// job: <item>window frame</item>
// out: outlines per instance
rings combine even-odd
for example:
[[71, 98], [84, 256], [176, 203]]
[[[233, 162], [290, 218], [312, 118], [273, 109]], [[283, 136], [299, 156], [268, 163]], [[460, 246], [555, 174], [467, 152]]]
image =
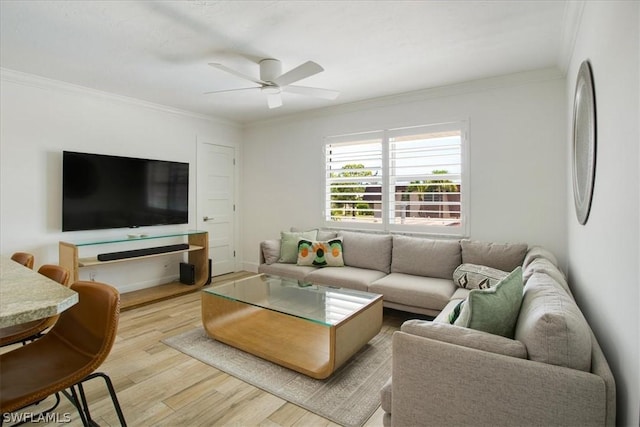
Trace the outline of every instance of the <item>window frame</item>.
[[[369, 131], [323, 137], [322, 156], [323, 183], [322, 188], [322, 222], [326, 228], [337, 229], [371, 231], [390, 233], [419, 234], [458, 237], [469, 237], [470, 186], [468, 152], [469, 141], [468, 120], [464, 119], [446, 122]], [[460, 226], [401, 224], [395, 224], [395, 193], [391, 191], [390, 160], [390, 139], [400, 136], [407, 136], [448, 131], [460, 131]], [[331, 197], [327, 156], [327, 150], [331, 145], [357, 143], [363, 141], [376, 140], [378, 137], [381, 143], [382, 173], [381, 217], [379, 222], [350, 221], [346, 222], [330, 220], [331, 204]]]

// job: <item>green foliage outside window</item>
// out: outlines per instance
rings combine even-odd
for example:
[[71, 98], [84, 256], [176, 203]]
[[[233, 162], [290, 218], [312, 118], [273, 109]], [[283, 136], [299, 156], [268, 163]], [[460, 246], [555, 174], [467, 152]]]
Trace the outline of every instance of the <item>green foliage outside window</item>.
[[[331, 185], [331, 213], [332, 217], [361, 216], [373, 215], [371, 208], [369, 203], [363, 202], [363, 195], [366, 188], [361, 181], [354, 181], [352, 182], [336, 182]], [[329, 174], [331, 178], [358, 177], [365, 177], [374, 175], [370, 170], [364, 170], [365, 166], [362, 164], [348, 164], [343, 167], [342, 172]]]

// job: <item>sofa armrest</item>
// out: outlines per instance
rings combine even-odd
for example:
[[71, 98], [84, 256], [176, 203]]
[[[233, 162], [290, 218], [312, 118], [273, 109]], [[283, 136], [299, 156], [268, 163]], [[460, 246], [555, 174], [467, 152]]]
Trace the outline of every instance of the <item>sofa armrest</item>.
[[392, 397], [391, 420], [393, 426], [438, 425], [506, 425], [559, 425], [603, 426], [606, 422], [606, 393], [604, 381], [599, 376], [586, 372], [483, 351], [397, 331], [393, 337], [392, 368]]
[[522, 358], [527, 358], [527, 353], [526, 347], [522, 342], [486, 332], [458, 326], [446, 323], [418, 320], [405, 321], [401, 327], [401, 331], [411, 334], [476, 349], [508, 356]]

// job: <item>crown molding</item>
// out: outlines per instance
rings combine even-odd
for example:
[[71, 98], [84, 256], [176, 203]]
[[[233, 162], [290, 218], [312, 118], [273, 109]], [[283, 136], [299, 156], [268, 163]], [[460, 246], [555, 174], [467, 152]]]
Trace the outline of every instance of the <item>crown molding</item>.
[[4, 82], [10, 82], [24, 86], [33, 87], [46, 90], [55, 90], [70, 93], [100, 98], [110, 101], [134, 106], [171, 114], [208, 121], [218, 124], [240, 128], [240, 124], [234, 121], [229, 120], [197, 113], [147, 101], [141, 100], [136, 98], [119, 95], [66, 82], [19, 71], [0, 67], [0, 80]]
[[366, 110], [425, 101], [431, 99], [455, 96], [529, 84], [539, 82], [564, 79], [566, 74], [556, 67], [541, 69], [509, 74], [430, 88], [359, 101], [321, 108], [266, 120], [252, 122], [243, 124], [245, 129], [271, 124], [282, 123], [303, 119], [315, 118]]

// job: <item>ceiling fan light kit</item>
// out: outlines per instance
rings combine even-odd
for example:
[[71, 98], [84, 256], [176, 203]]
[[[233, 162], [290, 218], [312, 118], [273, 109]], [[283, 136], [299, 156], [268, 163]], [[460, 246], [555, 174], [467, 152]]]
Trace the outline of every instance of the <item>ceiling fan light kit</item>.
[[283, 90], [289, 92], [323, 99], [334, 100], [339, 95], [338, 91], [319, 88], [300, 86], [293, 86], [291, 84], [319, 73], [324, 70], [320, 65], [312, 61], [308, 61], [294, 68], [283, 74], [281, 63], [278, 59], [267, 58], [260, 61], [259, 66], [260, 78], [256, 79], [252, 77], [218, 63], [208, 63], [212, 67], [221, 70], [258, 85], [254, 87], [222, 90], [207, 92], [204, 94], [211, 94], [238, 91], [245, 91], [259, 89], [267, 96], [267, 104], [270, 109], [279, 107], [283, 105], [281, 94]]

